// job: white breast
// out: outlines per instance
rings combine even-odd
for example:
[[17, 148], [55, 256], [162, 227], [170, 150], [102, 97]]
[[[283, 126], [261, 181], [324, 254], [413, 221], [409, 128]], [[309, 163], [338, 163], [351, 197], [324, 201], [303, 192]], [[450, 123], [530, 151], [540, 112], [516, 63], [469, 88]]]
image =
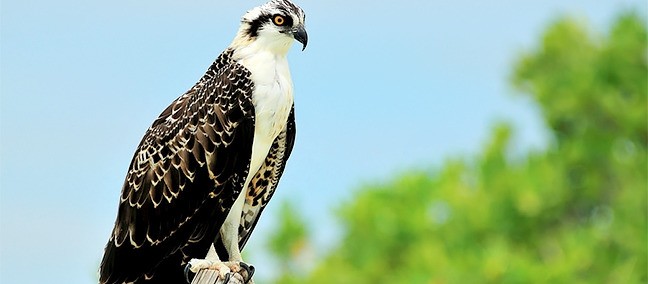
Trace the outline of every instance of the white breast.
[[[241, 260], [238, 245], [238, 231], [240, 223], [244, 200], [248, 190], [248, 185], [265, 160], [274, 140], [285, 127], [293, 102], [292, 84], [286, 56], [276, 56], [274, 53], [251, 49], [241, 49], [234, 54], [234, 58], [251, 72], [254, 89], [252, 96], [255, 112], [255, 129], [250, 169], [245, 181], [244, 187], [234, 203], [220, 230], [227, 250], [230, 254], [230, 260]], [[210, 249], [209, 256], [217, 258], [214, 248]]]
[[292, 84], [286, 54], [292, 42], [292, 38], [281, 36], [278, 42], [276, 38], [272, 41], [280, 44], [271, 44], [259, 38], [253, 41], [235, 39], [233, 43], [234, 48], [233, 59], [250, 71], [254, 89], [252, 96], [255, 112], [255, 128], [249, 172], [245, 181], [244, 188], [238, 196], [221, 228], [221, 235], [227, 250], [230, 254], [230, 260], [241, 260], [238, 245], [238, 233], [245, 196], [249, 190], [248, 185], [265, 160], [273, 142], [285, 127], [293, 104], [293, 95]]
[[240, 59], [239, 62], [251, 72], [254, 85], [253, 102], [255, 109], [255, 132], [253, 146], [252, 158], [248, 180], [255, 174], [265, 159], [274, 140], [285, 127], [293, 104], [293, 88], [286, 56], [267, 51], [266, 52], [258, 50], [250, 56]]

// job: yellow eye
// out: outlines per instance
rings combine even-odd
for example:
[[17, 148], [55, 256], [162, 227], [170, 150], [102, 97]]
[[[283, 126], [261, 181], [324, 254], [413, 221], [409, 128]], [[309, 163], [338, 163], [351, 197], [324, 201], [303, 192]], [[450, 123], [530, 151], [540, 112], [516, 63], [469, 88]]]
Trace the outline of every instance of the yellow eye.
[[285, 18], [283, 16], [277, 15], [275, 16], [274, 16], [273, 20], [274, 24], [278, 25], [276, 26], [281, 26], [285, 24]]

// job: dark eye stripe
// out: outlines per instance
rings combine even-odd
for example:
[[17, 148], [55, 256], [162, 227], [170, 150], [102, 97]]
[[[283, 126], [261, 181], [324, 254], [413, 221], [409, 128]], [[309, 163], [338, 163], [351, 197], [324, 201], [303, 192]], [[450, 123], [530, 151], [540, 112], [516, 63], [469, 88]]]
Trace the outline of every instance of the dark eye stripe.
[[248, 30], [248, 34], [252, 37], [258, 36], [258, 31], [263, 25], [268, 23], [277, 25], [273, 22], [274, 16], [282, 16], [284, 19], [284, 24], [279, 26], [284, 27], [291, 27], [293, 24], [293, 20], [291, 16], [284, 16], [290, 14], [272, 14], [274, 15], [267, 14], [263, 14], [258, 18], [250, 22], [250, 26]]
[[258, 36], [258, 31], [263, 24], [271, 21], [272, 16], [270, 15], [261, 15], [260, 17], [250, 22], [250, 26], [248, 30], [248, 34], [252, 37], [254, 37]]

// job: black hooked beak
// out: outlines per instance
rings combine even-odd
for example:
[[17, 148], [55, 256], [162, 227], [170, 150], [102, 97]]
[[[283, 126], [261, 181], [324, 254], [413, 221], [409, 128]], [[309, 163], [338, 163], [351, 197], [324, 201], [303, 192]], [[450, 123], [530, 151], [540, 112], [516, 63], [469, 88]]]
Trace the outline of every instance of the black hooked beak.
[[303, 44], [302, 52], [306, 48], [308, 41], [308, 35], [303, 25], [299, 25], [301, 26], [296, 27], [296, 29], [292, 31], [292, 36], [293, 34], [294, 39]]

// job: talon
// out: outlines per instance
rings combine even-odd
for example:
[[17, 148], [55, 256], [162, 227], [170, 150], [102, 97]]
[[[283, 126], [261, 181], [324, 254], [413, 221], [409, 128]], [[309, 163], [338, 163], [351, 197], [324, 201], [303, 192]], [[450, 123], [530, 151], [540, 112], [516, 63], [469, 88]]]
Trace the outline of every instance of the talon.
[[244, 279], [243, 283], [247, 283], [251, 280], [254, 273], [255, 273], [255, 269], [254, 266], [250, 265], [247, 264], [243, 262], [239, 262], [239, 266], [246, 271], [247, 275], [246, 279]]
[[225, 284], [229, 283], [230, 278], [231, 280], [232, 273], [230, 272], [226, 274], [225, 277], [225, 278], [222, 283]]
[[191, 283], [193, 277], [190, 277], [191, 274], [195, 274], [191, 271], [191, 264], [189, 263], [185, 266], [184, 271], [185, 278], [187, 282], [187, 283]]

